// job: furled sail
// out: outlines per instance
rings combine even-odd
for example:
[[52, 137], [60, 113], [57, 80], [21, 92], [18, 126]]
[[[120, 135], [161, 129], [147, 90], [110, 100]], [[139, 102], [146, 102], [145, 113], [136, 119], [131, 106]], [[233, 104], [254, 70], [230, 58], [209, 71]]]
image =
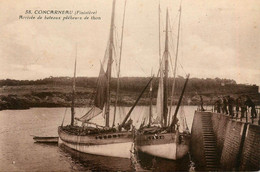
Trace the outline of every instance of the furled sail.
[[76, 119], [82, 122], [86, 122], [90, 120], [101, 113], [103, 111], [97, 107], [93, 106], [85, 115], [78, 119], [77, 117]]
[[99, 76], [97, 84], [97, 89], [94, 102], [95, 107], [98, 107], [99, 109], [103, 109], [106, 99], [107, 85], [107, 77], [103, 67], [102, 64], [101, 64]]
[[103, 110], [104, 106], [106, 102], [106, 98], [107, 84], [107, 77], [102, 64], [101, 64], [99, 76], [97, 84], [97, 88], [94, 101], [94, 105], [85, 115], [78, 119], [79, 121], [84, 122], [91, 120], [91, 119], [100, 114]]
[[[115, 49], [114, 38], [115, 40], [114, 33], [114, 23], [115, 7], [115, 3], [116, 1], [114, 0], [113, 3], [111, 21], [109, 38], [106, 49], [104, 58], [101, 65], [98, 79], [96, 92], [94, 101], [94, 105], [84, 116], [77, 120], [79, 120], [83, 122], [83, 123], [88, 121], [98, 115], [102, 112], [105, 114], [106, 123], [106, 127], [109, 127], [109, 122], [110, 102], [110, 85], [112, 69], [112, 65], [115, 55]], [[106, 69], [106, 73], [104, 69], [104, 67]]]

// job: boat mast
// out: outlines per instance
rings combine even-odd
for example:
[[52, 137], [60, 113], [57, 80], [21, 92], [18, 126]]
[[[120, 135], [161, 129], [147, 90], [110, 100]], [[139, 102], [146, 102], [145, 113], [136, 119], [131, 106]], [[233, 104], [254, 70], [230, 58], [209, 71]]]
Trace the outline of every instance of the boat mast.
[[74, 71], [74, 75], [72, 89], [72, 97], [71, 112], [71, 126], [75, 125], [74, 124], [75, 108], [74, 109], [75, 103], [75, 91], [76, 87], [75, 89], [76, 85], [76, 72], [77, 56], [77, 44], [76, 47], [76, 54], [75, 58]]
[[164, 89], [163, 106], [163, 115], [164, 121], [163, 126], [165, 127], [167, 126], [167, 122], [168, 106], [168, 53], [169, 55], [168, 48], [168, 10], [167, 8], [166, 19], [166, 32], [165, 43], [164, 60], [165, 65], [164, 78]]
[[120, 82], [119, 83], [120, 78], [119, 80], [120, 74], [120, 68], [121, 64], [122, 50], [123, 40], [124, 26], [125, 14], [126, 4], [127, 0], [125, 0], [124, 8], [123, 21], [122, 25], [121, 38], [120, 53], [119, 59], [119, 63], [117, 77], [117, 86], [116, 97], [114, 109], [114, 115], [112, 127], [116, 126], [115, 125], [116, 111], [116, 109], [118, 101], [119, 90]]
[[177, 62], [178, 56], [178, 52], [179, 42], [180, 30], [181, 14], [181, 4], [180, 6], [179, 13], [180, 11], [179, 17], [178, 30], [177, 41], [176, 54], [175, 59], [174, 72], [173, 81], [172, 88], [171, 97], [170, 104], [169, 117], [169, 121], [167, 122], [171, 123], [170, 122], [171, 111], [173, 103], [173, 98], [175, 89], [176, 77]]
[[110, 35], [109, 52], [109, 57], [108, 61], [106, 75], [107, 73], [107, 90], [105, 112], [105, 116], [106, 120], [105, 125], [107, 127], [109, 127], [109, 123], [110, 105], [110, 88], [111, 74], [112, 62], [114, 42], [113, 43], [114, 35], [114, 24], [115, 4], [115, 0], [113, 0], [112, 14], [111, 19], [110, 31]]
[[181, 95], [178, 102], [175, 112], [172, 119], [171, 126], [172, 128], [176, 123], [177, 121], [176, 120], [177, 114], [182, 101], [183, 96], [188, 82], [190, 74], [188, 74], [183, 88], [182, 91]]
[[160, 12], [161, 14], [160, 5], [160, 0], [159, 3], [158, 10], [158, 14], [159, 26], [158, 24], [159, 28], [159, 64], [161, 63], [161, 59], [160, 61], [161, 55], [161, 39], [160, 30], [161, 32], [160, 25]]
[[129, 111], [123, 121], [119, 126], [119, 131], [121, 131], [122, 127], [123, 127], [130, 116], [132, 112], [142, 96], [145, 91], [151, 82], [153, 78], [153, 76], [152, 76], [149, 81], [146, 85], [137, 99], [134, 104]]
[[[159, 42], [159, 64], [161, 68], [161, 39], [160, 30], [161, 32], [160, 23], [160, 15], [161, 11], [160, 6], [160, 2], [159, 0], [158, 9], [158, 32], [159, 30], [158, 34], [159, 38], [158, 44]], [[150, 101], [149, 116], [149, 121], [148, 126], [150, 126], [152, 121], [152, 106], [153, 92], [152, 93], [153, 89], [152, 86], [153, 82], [151, 82], [150, 89]], [[159, 76], [160, 71], [159, 69], [157, 76]]]
[[[151, 81], [150, 85], [150, 89], [149, 93], [150, 99], [149, 114], [149, 121], [148, 126], [150, 127], [152, 120], [152, 114], [153, 116], [152, 112], [152, 108], [153, 102], [152, 103], [153, 97], [153, 81]], [[152, 76], [152, 71], [151, 74]]]

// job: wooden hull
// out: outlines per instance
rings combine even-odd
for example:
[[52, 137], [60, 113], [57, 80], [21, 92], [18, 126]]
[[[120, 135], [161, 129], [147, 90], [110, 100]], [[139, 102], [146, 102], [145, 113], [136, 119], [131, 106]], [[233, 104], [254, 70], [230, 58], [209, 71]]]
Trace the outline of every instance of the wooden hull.
[[32, 138], [36, 141], [34, 142], [41, 143], [58, 143], [58, 137], [45, 137], [35, 136]]
[[188, 135], [178, 134], [180, 133], [177, 132], [173, 133], [168, 133], [150, 134], [146, 134], [138, 135], [137, 138], [137, 150], [147, 154], [158, 157], [173, 160], [177, 160], [182, 158], [188, 153], [189, 149], [190, 136]]
[[118, 132], [99, 134], [83, 135], [85, 136], [76, 135], [68, 133], [64, 131], [63, 131], [61, 127], [60, 126], [58, 130], [59, 136], [59, 145], [63, 144], [72, 149], [76, 150], [80, 152], [97, 155], [115, 157], [126, 158], [130, 158], [131, 154], [130, 151], [132, 146], [133, 140], [132, 133], [130, 132]]

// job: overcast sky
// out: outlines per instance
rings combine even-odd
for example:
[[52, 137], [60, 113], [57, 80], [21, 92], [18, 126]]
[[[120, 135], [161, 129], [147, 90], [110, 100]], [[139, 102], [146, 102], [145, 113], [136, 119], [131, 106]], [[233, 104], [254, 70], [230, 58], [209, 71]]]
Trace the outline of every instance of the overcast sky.
[[[76, 45], [78, 45], [78, 57], [77, 76], [97, 76], [99, 71], [99, 65], [104, 56], [108, 38], [112, 4], [112, 0], [44, 0], [16, 0], [12, 1], [2, 0], [0, 6], [0, 79], [39, 79], [51, 76], [72, 76]], [[260, 84], [260, 0], [254, 0], [195, 0], [182, 0], [182, 11], [178, 69], [178, 75], [183, 75], [190, 73], [191, 77], [208, 78], [216, 78], [214, 77], [233, 79], [239, 83]], [[158, 71], [158, 32], [158, 0], [127, 0], [126, 11], [121, 76], [150, 76], [151, 70]], [[97, 11], [96, 16], [100, 16], [101, 20], [62, 21], [46, 20], [18, 20], [20, 14], [25, 16], [25, 10], [51, 10], [68, 10]], [[171, 28], [171, 58], [175, 58], [176, 38], [177, 32], [179, 0], [161, 0], [161, 36], [162, 52], [164, 47], [165, 14], [167, 6], [169, 9]], [[120, 0], [116, 4], [116, 27], [119, 37], [121, 33], [124, 1]]]

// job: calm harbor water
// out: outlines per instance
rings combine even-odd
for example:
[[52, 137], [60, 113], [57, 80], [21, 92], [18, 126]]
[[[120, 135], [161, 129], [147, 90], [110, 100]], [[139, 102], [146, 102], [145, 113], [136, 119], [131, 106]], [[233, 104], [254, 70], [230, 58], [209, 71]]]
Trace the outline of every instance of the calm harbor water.
[[[28, 110], [10, 110], [0, 111], [0, 171], [77, 171], [81, 170], [86, 171], [90, 170], [97, 171], [131, 171], [132, 169], [130, 160], [126, 159], [97, 156], [79, 153], [73, 150], [65, 148], [61, 148], [56, 145], [42, 144], [33, 143], [32, 135], [43, 136], [57, 136], [57, 128], [61, 123], [64, 117], [64, 125], [69, 124], [70, 122], [70, 108], [33, 108]], [[189, 169], [189, 156], [179, 161], [171, 161], [152, 157], [145, 155], [138, 155], [141, 161], [140, 166], [144, 169], [163, 171], [174, 170], [183, 170], [185, 171]], [[139, 126], [144, 116], [148, 114], [148, 107], [137, 106], [130, 117], [134, 120], [134, 125]], [[191, 128], [194, 112], [197, 108], [194, 106], [185, 106], [179, 110], [186, 116], [189, 129]], [[116, 111], [118, 112], [116, 123], [123, 120], [124, 116], [128, 111], [130, 107], [122, 107]], [[77, 108], [76, 113], [78, 117], [84, 114], [89, 108]], [[102, 117], [101, 115], [93, 121], [102, 125]]]

